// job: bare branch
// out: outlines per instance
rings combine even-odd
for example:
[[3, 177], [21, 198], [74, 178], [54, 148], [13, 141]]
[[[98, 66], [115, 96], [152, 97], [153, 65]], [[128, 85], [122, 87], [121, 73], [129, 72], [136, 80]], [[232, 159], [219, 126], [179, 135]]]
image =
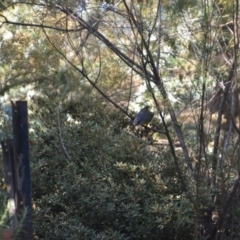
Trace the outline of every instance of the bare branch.
[[228, 194], [221, 211], [219, 218], [217, 222], [213, 228], [211, 232], [210, 237], [207, 239], [215, 239], [215, 236], [217, 232], [218, 229], [219, 231], [222, 227], [223, 222], [225, 218], [228, 208], [229, 208], [234, 196], [235, 195], [240, 184], [240, 169], [239, 169], [236, 177], [232, 187], [231, 188]]
[[19, 22], [9, 21], [4, 15], [0, 14], [0, 18], [1, 16], [4, 20], [5, 21], [0, 21], [0, 23], [4, 24], [8, 24], [18, 26], [30, 27], [34, 27], [41, 28], [50, 29], [62, 32], [76, 32], [84, 30], [86, 28], [80, 27], [82, 28], [74, 28], [72, 29], [60, 28], [52, 26], [40, 24], [29, 23], [25, 23]]

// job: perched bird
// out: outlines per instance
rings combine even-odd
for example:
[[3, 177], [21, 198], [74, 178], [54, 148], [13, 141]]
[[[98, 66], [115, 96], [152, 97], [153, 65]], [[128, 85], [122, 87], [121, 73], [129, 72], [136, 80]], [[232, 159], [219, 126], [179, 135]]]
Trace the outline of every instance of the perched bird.
[[142, 125], [147, 125], [152, 119], [154, 115], [155, 114], [149, 111], [149, 106], [147, 106], [145, 107], [138, 112], [134, 120], [133, 125], [135, 126], [140, 125], [144, 126]]

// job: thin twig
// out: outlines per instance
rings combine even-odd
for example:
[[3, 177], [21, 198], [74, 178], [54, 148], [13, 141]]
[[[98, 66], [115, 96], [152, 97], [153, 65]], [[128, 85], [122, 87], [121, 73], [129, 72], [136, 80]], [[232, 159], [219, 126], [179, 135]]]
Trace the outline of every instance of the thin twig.
[[72, 159], [68, 153], [68, 152], [65, 146], [62, 135], [61, 123], [60, 116], [61, 104], [64, 97], [69, 86], [68, 85], [67, 83], [66, 86], [60, 98], [58, 108], [57, 106], [57, 111], [58, 125], [59, 137], [61, 145], [62, 148], [64, 153], [67, 158], [67, 159], [71, 161]]

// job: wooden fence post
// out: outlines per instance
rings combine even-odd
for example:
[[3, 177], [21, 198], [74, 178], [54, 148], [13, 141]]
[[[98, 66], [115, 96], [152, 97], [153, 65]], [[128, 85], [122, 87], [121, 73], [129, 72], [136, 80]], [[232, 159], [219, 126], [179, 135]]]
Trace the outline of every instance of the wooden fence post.
[[[13, 139], [9, 139], [1, 142], [2, 146], [3, 154], [3, 159], [5, 176], [5, 180], [7, 187], [7, 192], [10, 203], [10, 220], [11, 228], [6, 234], [13, 234], [13, 229], [17, 229], [21, 220], [23, 224], [20, 227], [20, 232], [16, 239], [23, 240], [33, 240], [32, 212], [31, 191], [31, 178], [30, 171], [29, 148], [28, 123], [27, 102], [23, 101], [18, 101], [15, 103], [11, 102], [12, 104], [12, 117], [13, 135]], [[26, 214], [23, 220], [23, 215], [24, 211]]]
[[10, 224], [12, 229], [16, 229], [17, 225], [16, 205], [16, 201], [17, 195], [16, 197], [17, 192], [16, 179], [16, 170], [14, 166], [14, 144], [13, 139], [8, 139], [6, 140], [1, 142], [3, 154], [3, 161], [5, 176], [5, 182], [7, 186], [7, 191], [9, 208], [10, 220]]
[[26, 218], [24, 221], [24, 225], [22, 230], [22, 234], [20, 239], [29, 240], [33, 240], [32, 212], [31, 191], [31, 178], [30, 171], [29, 148], [28, 123], [27, 102], [23, 101], [16, 101], [15, 105], [12, 101], [13, 132], [14, 144], [14, 160], [16, 169], [17, 187], [16, 211], [18, 219], [18, 221], [21, 219], [23, 211], [27, 208], [27, 213]]

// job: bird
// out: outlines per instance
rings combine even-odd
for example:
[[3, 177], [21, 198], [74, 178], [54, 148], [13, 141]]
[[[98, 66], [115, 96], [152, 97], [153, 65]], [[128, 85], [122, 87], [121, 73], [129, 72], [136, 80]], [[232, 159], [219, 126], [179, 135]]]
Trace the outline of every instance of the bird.
[[137, 113], [135, 118], [133, 122], [134, 127], [135, 126], [139, 125], [143, 126], [148, 124], [152, 119], [154, 115], [155, 114], [149, 111], [149, 106], [146, 106], [140, 110], [141, 111]]

